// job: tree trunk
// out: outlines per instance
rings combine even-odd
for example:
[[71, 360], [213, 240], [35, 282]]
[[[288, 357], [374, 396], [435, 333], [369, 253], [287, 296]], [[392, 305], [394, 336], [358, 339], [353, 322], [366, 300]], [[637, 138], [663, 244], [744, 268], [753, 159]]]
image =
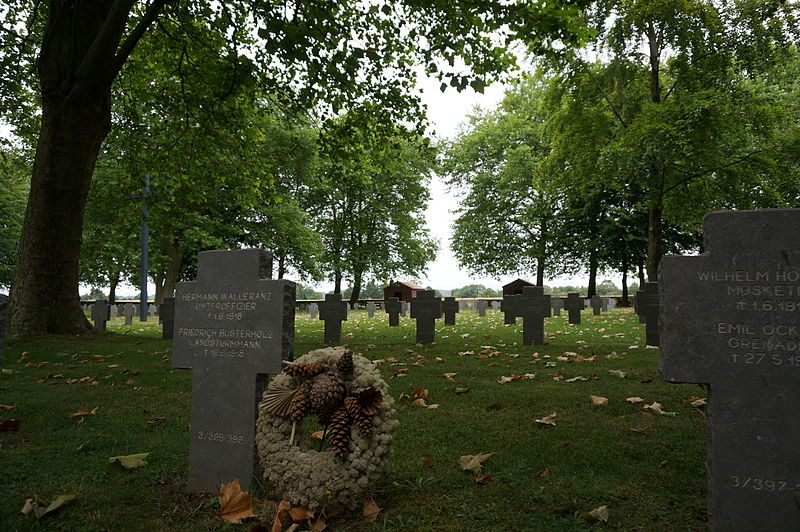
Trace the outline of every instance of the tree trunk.
[[156, 294], [155, 302], [159, 304], [163, 303], [163, 299], [167, 297], [173, 297], [185, 252], [184, 246], [176, 245], [172, 239], [172, 231], [168, 230], [163, 241], [163, 247], [168, 259], [166, 271], [164, 272], [163, 285], [161, 292]]
[[153, 301], [159, 301], [160, 297], [163, 302], [164, 282], [165, 284], [166, 273], [162, 271], [158, 271], [153, 274], [153, 279], [155, 287], [155, 293], [153, 296]]
[[589, 281], [587, 291], [587, 297], [590, 298], [596, 294], [596, 282], [598, 270], [598, 264], [597, 253], [595, 250], [591, 250], [589, 258]]
[[342, 275], [341, 271], [337, 269], [334, 273], [334, 293], [341, 293]]
[[354, 272], [354, 275], [352, 291], [349, 301], [351, 308], [359, 301], [362, 282], [363, 276], [363, 271], [359, 270], [359, 271]]
[[41, 127], [33, 166], [29, 196], [11, 293], [7, 331], [8, 338], [31, 335], [85, 333], [92, 329], [80, 308], [78, 289], [79, 258], [85, 205], [100, 146], [110, 129], [111, 85], [121, 66], [163, 6], [164, 0], [157, 0], [149, 7], [124, 45], [119, 47], [133, 1], [96, 0], [89, 2], [49, 0], [40, 54], [37, 62], [42, 106]]
[[109, 291], [108, 304], [116, 304], [116, 289], [119, 283], [120, 277], [120, 272], [116, 272], [110, 276], [109, 281]]
[[540, 231], [537, 255], [537, 262], [536, 285], [539, 286], [544, 286], [544, 276], [546, 257], [547, 222], [547, 219], [542, 219], [540, 225]]
[[648, 280], [652, 282], [657, 281], [657, 269], [663, 253], [662, 233], [663, 221], [663, 204], [664, 164], [658, 156], [652, 156], [651, 161], [651, 174], [648, 204], [648, 246], [646, 270]]
[[283, 255], [281, 255], [278, 259], [278, 272], [277, 279], [283, 279], [285, 275], [285, 259]]
[[646, 281], [645, 278], [644, 270], [644, 266], [640, 261], [638, 265], [637, 265], [638, 269], [639, 289], [639, 290], [643, 290]]
[[622, 297], [620, 302], [620, 306], [629, 306], [627, 277], [629, 266], [627, 254], [623, 257], [622, 266]]

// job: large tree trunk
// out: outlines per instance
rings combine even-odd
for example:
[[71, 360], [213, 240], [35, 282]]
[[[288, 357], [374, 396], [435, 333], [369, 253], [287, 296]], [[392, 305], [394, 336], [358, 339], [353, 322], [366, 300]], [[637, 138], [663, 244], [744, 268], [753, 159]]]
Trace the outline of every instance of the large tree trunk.
[[108, 304], [116, 304], [116, 289], [119, 283], [120, 277], [120, 272], [115, 272], [110, 275], [109, 282], [109, 293]]
[[96, 0], [89, 2], [76, 2], [72, 0], [49, 0], [38, 66], [42, 103], [42, 123], [33, 166], [29, 196], [10, 299], [7, 334], [10, 338], [51, 333], [68, 334], [88, 332], [92, 328], [80, 309], [78, 290], [79, 257], [85, 206], [92, 175], [102, 141], [110, 130], [110, 109], [111, 85], [121, 66], [164, 4], [164, 0], [156, 0], [149, 8], [121, 48], [120, 41], [125, 29], [133, 0]]
[[626, 253], [622, 262], [622, 297], [620, 302], [620, 306], [629, 306], [628, 289], [627, 277], [628, 275], [628, 270], [630, 266]]
[[651, 160], [651, 176], [649, 188], [648, 213], [648, 245], [646, 269], [648, 281], [653, 282], [657, 281], [657, 274], [658, 266], [663, 254], [662, 232], [663, 220], [664, 165], [660, 158], [654, 156]]
[[537, 261], [536, 284], [538, 286], [544, 286], [544, 275], [546, 259], [546, 253], [548, 233], [547, 220], [542, 218], [540, 225], [540, 231], [537, 255]]
[[355, 271], [354, 274], [353, 284], [351, 296], [349, 302], [352, 309], [359, 300], [363, 276], [363, 271]]
[[597, 252], [596, 250], [591, 250], [589, 257], [589, 276], [587, 292], [587, 297], [591, 298], [596, 294], [597, 278], [598, 269], [599, 269], [598, 263]]
[[163, 303], [163, 299], [169, 297], [173, 297], [185, 252], [184, 246], [175, 245], [172, 239], [172, 231], [170, 230], [163, 242], [163, 247], [168, 259], [167, 267], [164, 273], [162, 290], [156, 296], [155, 302], [159, 304]]

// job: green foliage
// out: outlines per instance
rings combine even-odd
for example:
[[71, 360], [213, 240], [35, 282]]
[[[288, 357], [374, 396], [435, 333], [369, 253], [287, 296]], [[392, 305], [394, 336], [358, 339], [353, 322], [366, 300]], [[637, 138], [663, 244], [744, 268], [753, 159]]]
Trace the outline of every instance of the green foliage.
[[12, 281], [16, 259], [19, 248], [23, 217], [27, 200], [30, 171], [30, 160], [19, 150], [4, 143], [0, 145], [0, 174], [3, 180], [3, 184], [0, 188], [0, 288], [8, 289]]
[[451, 296], [459, 298], [468, 298], [491, 297], [501, 297], [503, 293], [499, 290], [490, 288], [480, 284], [473, 284], [451, 290]]
[[296, 299], [322, 299], [325, 297], [322, 293], [315, 290], [311, 287], [303, 284], [299, 282], [296, 282]]
[[107, 299], [106, 295], [100, 288], [96, 287], [92, 287], [88, 293], [80, 296], [81, 300], [92, 301], [102, 299]]

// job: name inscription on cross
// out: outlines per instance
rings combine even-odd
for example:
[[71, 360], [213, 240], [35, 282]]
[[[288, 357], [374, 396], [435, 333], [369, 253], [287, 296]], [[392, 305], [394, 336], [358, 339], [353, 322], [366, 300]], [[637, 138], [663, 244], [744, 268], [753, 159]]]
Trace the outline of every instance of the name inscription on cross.
[[205, 251], [198, 254], [198, 276], [196, 281], [179, 283], [176, 288], [173, 351], [173, 368], [192, 368], [192, 412], [191, 417], [189, 490], [216, 493], [221, 483], [229, 482], [238, 476], [244, 490], [251, 484], [255, 455], [255, 423], [257, 416], [257, 404], [266, 388], [269, 374], [278, 374], [282, 369], [282, 361], [291, 359], [294, 340], [294, 317], [295, 283], [285, 280], [271, 280], [271, 255], [259, 249]]
[[660, 308], [659, 287], [657, 282], [646, 282], [643, 291], [637, 291], [636, 298], [638, 302], [637, 310], [645, 325], [645, 333], [646, 345], [657, 346], [660, 344], [659, 331], [659, 320]]
[[456, 324], [456, 315], [459, 311], [459, 304], [454, 297], [445, 297], [442, 303], [442, 311], [444, 315], [444, 324], [452, 326]]
[[800, 243], [797, 237], [800, 227], [800, 209], [767, 209], [755, 211], [715, 212], [704, 217], [704, 253], [696, 257], [664, 256], [658, 274], [661, 293], [661, 374], [667, 381], [710, 384], [708, 455], [709, 494], [708, 506], [711, 528], [718, 531], [800, 530], [800, 454], [797, 447], [800, 436], [800, 385]]
[[568, 323], [573, 324], [581, 324], [581, 311], [585, 308], [584, 298], [579, 295], [579, 293], [569, 293], [564, 303], [564, 307], [568, 312]]
[[433, 343], [435, 340], [435, 320], [441, 317], [442, 311], [442, 303], [440, 298], [436, 297], [434, 290], [419, 290], [411, 301], [410, 317], [416, 319], [416, 343]]
[[319, 303], [319, 319], [324, 321], [324, 343], [329, 344], [339, 343], [341, 340], [342, 321], [348, 320], [348, 305], [347, 301], [342, 301], [342, 293], [325, 294], [325, 300]]
[[389, 326], [399, 326], [399, 318], [401, 310], [401, 303], [398, 297], [390, 297], [386, 300], [385, 307], [385, 311], [389, 316]]
[[521, 295], [518, 296], [517, 305], [517, 316], [523, 318], [523, 345], [543, 344], [544, 340], [544, 318], [551, 316], [551, 295], [544, 295], [544, 286], [525, 286]]

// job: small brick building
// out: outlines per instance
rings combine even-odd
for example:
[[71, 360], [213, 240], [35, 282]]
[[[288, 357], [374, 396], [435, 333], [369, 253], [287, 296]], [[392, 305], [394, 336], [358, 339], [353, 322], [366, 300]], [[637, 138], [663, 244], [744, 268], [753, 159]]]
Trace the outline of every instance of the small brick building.
[[526, 280], [518, 278], [502, 287], [502, 292], [504, 296], [509, 295], [522, 294], [524, 286], [535, 286], [535, 284]]
[[425, 289], [424, 287], [412, 282], [393, 282], [384, 288], [384, 299], [385, 301], [392, 297], [397, 297], [402, 301], [410, 302], [412, 298], [416, 297], [417, 292]]

